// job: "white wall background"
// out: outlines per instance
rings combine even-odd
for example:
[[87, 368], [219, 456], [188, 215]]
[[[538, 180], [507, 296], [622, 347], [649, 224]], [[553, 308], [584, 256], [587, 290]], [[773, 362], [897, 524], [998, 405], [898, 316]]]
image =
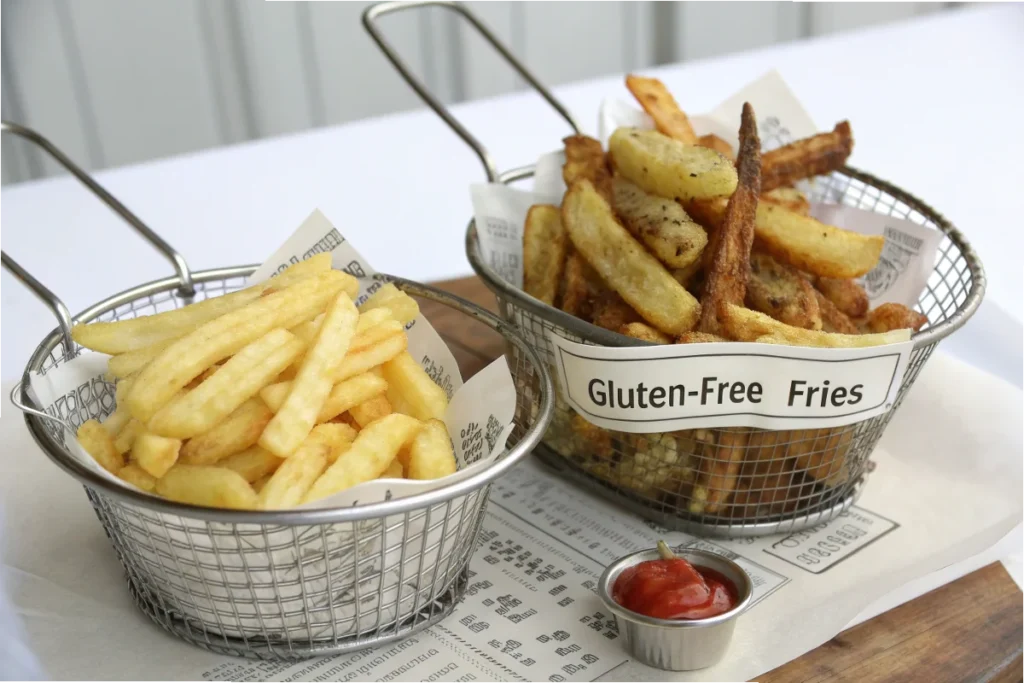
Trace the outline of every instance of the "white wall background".
[[[421, 104], [365, 34], [359, 18], [367, 2], [264, 2], [260, 0], [1, 0], [2, 118], [33, 126], [87, 169], [99, 169], [414, 108]], [[467, 2], [544, 82], [552, 85], [664, 63], [700, 59], [770, 44], [899, 20], [942, 9], [950, 3], [833, 3], [799, 4], [787, 2]], [[447, 102], [493, 96], [522, 87], [513, 73], [455, 14], [434, 8], [383, 18], [386, 33], [430, 86]], [[2, 183], [45, 177], [58, 171], [56, 166], [20, 140], [3, 139]]]

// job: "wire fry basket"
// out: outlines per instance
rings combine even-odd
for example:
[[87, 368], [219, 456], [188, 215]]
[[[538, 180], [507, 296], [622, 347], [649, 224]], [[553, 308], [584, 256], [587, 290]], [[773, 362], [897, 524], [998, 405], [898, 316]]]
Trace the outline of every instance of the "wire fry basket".
[[[840, 204], [908, 220], [943, 232], [937, 261], [915, 308], [929, 320], [913, 338], [913, 351], [893, 408], [882, 415], [842, 427], [775, 431], [746, 428], [693, 429], [655, 434], [634, 434], [601, 429], [576, 414], [556, 390], [553, 421], [536, 453], [563, 476], [667, 527], [707, 536], [741, 537], [796, 531], [828, 521], [849, 508], [859, 497], [872, 466], [869, 456], [937, 343], [963, 325], [979, 306], [985, 290], [985, 277], [980, 261], [959, 230], [922, 200], [872, 175], [849, 167], [815, 181], [808, 197], [813, 202]], [[600, 328], [537, 300], [504, 280], [484, 257], [473, 220], [467, 228], [466, 249], [472, 267], [496, 297], [500, 316], [517, 327], [557, 376], [551, 333], [577, 343], [615, 347], [645, 345], [640, 341]], [[554, 109], [577, 135], [581, 130], [566, 109], [467, 8], [455, 2], [386, 2], [367, 9], [363, 24], [402, 77], [480, 158], [490, 183], [512, 183], [533, 177], [533, 166], [500, 173], [490, 153], [409, 70], [373, 22], [377, 16], [412, 7], [437, 6], [459, 12]], [[883, 264], [895, 270], [900, 264]]]
[[82, 350], [71, 341], [71, 323], [122, 320], [164, 311], [242, 288], [256, 265], [191, 272], [182, 257], [58, 150], [33, 130], [5, 122], [1, 130], [28, 139], [44, 149], [173, 262], [177, 275], [145, 284], [100, 301], [73, 318], [55, 295], [4, 253], [3, 263], [53, 310], [60, 324], [36, 349], [10, 399], [24, 411], [28, 431], [50, 459], [81, 483], [124, 568], [131, 595], [141, 610], [166, 630], [191, 643], [222, 654], [260, 658], [296, 658], [353, 651], [403, 638], [446, 618], [463, 596], [491, 483], [531, 451], [549, 424], [553, 408], [551, 379], [537, 354], [511, 325], [468, 302], [431, 287], [396, 278], [387, 278], [407, 293], [451, 307], [500, 333], [506, 341], [508, 363], [517, 391], [513, 433], [491, 467], [445, 487], [407, 497], [347, 508], [264, 512], [215, 509], [172, 502], [112, 484], [77, 461], [65, 447], [82, 421], [108, 416], [115, 407], [114, 386], [97, 377], [44, 409], [29, 390], [28, 373], [46, 373], [77, 357]]

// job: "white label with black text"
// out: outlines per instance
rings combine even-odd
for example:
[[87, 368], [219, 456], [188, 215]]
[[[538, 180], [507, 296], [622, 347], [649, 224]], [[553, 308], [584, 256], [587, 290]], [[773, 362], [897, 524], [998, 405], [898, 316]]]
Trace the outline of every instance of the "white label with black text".
[[769, 429], [819, 428], [846, 425], [884, 413], [893, 406], [913, 345], [909, 341], [877, 347], [853, 349], [826, 349], [760, 344], [719, 343], [617, 348], [600, 347], [571, 342], [552, 332], [548, 334], [554, 347], [557, 372], [563, 398], [588, 421], [603, 428], [634, 433], [655, 433], [689, 428], [742, 426]]

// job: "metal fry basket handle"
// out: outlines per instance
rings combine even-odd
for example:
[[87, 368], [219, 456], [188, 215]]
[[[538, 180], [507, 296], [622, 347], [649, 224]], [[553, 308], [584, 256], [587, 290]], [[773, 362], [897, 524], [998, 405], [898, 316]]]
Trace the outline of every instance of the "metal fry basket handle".
[[487, 148], [454, 117], [447, 107], [436, 98], [422, 81], [415, 76], [380, 30], [377, 19], [382, 16], [397, 12], [431, 6], [439, 7], [459, 14], [474, 27], [477, 31], [561, 116], [576, 134], [580, 134], [580, 127], [566, 108], [510, 51], [470, 10], [461, 3], [438, 0], [419, 0], [411, 2], [399, 1], [378, 3], [367, 8], [362, 15], [364, 27], [402, 77], [429, 107], [442, 118], [462, 140], [472, 148], [484, 166], [489, 182], [500, 182], [502, 177], [493, 158]]

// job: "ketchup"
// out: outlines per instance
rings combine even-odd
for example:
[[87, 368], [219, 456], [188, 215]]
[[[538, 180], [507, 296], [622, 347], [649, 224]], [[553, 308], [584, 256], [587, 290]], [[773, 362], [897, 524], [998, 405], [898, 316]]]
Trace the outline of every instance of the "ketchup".
[[737, 602], [735, 589], [729, 580], [718, 572], [702, 567], [695, 567], [685, 560], [674, 555], [663, 541], [658, 541], [658, 549], [662, 559], [642, 562], [623, 571], [616, 580], [612, 592], [613, 599], [627, 609], [653, 618], [690, 620], [712, 617], [732, 610]]

